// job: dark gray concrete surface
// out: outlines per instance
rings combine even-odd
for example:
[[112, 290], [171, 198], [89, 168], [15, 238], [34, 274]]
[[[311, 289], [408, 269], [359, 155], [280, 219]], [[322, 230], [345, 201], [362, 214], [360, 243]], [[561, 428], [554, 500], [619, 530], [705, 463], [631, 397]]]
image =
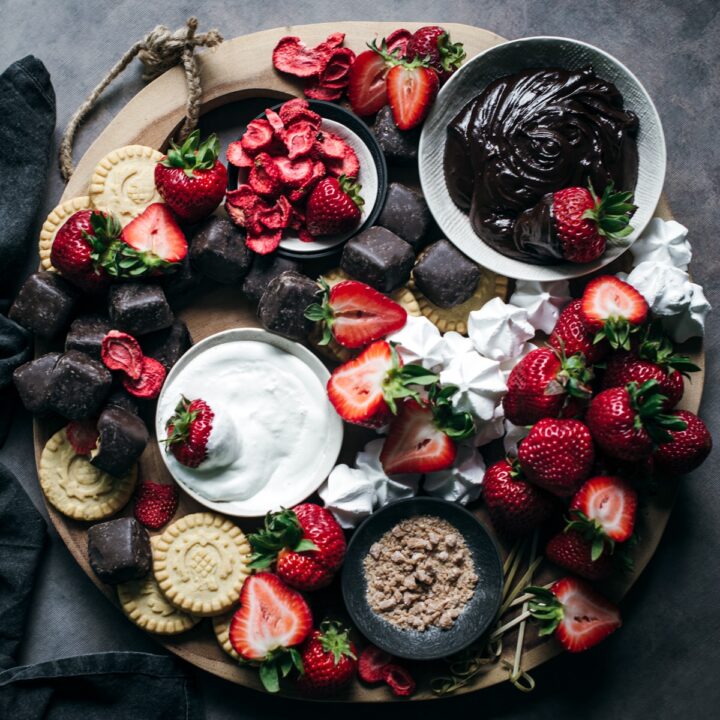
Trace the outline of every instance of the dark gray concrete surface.
[[[156, 0], [150, 3], [139, 0], [0, 0], [0, 69], [28, 52], [39, 56], [50, 69], [58, 98], [58, 136], [73, 110], [129, 45], [160, 22], [175, 28], [193, 13], [199, 16], [202, 28], [218, 27], [227, 38], [283, 24], [355, 19], [453, 21], [481, 26], [509, 38], [542, 34], [566, 35], [596, 44], [616, 56], [635, 72], [654, 98], [663, 122], [668, 146], [667, 192], [677, 219], [689, 227], [695, 253], [692, 270], [714, 304], [720, 307], [720, 251], [717, 228], [720, 137], [717, 131], [720, 102], [720, 4], [715, 0], [600, 0], [595, 2], [520, 0], [445, 2], [422, 0], [388, 3], [296, 1]], [[720, 701], [720, 558], [720, 492], [715, 453], [700, 470], [687, 477], [658, 552], [623, 605], [625, 627], [595, 651], [582, 656], [558, 658], [535, 672], [537, 691], [526, 696], [507, 686], [423, 707], [313, 708], [320, 717], [342, 712], [345, 717], [409, 717], [419, 711], [494, 718], [716, 718]], [[21, 662], [32, 662], [95, 651], [118, 649], [160, 652], [151, 638], [124, 621], [78, 568], [60, 540], [53, 534], [40, 571]], [[254, 693], [197, 672], [210, 720], [230, 718], [284, 718], [311, 709]], [[33, 462], [30, 417], [18, 415], [0, 459], [16, 473], [38, 506], [42, 506]], [[142, 86], [138, 64], [112, 89], [79, 138], [76, 156]], [[707, 340], [707, 379], [702, 411], [716, 438], [720, 438], [717, 373], [720, 342], [720, 311], [711, 317]], [[63, 191], [59, 174], [53, 166], [44, 207], [38, 213], [38, 226]]]

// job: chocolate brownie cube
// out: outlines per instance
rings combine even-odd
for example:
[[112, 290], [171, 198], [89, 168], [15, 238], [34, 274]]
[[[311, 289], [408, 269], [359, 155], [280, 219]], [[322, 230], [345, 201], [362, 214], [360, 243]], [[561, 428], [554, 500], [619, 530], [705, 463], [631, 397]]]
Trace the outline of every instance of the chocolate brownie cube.
[[235, 283], [245, 277], [250, 269], [254, 254], [246, 245], [244, 231], [226, 218], [211, 216], [202, 225], [192, 241], [190, 251], [190, 258], [192, 265], [207, 277], [221, 283]]
[[255, 303], [259, 303], [262, 296], [271, 281], [286, 271], [291, 270], [300, 272], [301, 268], [300, 263], [279, 256], [274, 253], [269, 255], [258, 255], [254, 260], [251, 269], [243, 281], [242, 290], [246, 297]]
[[39, 272], [31, 275], [26, 279], [8, 313], [8, 317], [39, 337], [46, 339], [52, 339], [65, 331], [70, 323], [78, 298], [77, 291], [66, 281], [55, 272]]
[[81, 419], [96, 415], [110, 391], [112, 383], [112, 375], [104, 365], [81, 352], [71, 349], [59, 357], [51, 373], [48, 400], [48, 405], [51, 410], [68, 419]]
[[415, 255], [411, 246], [396, 234], [380, 226], [374, 226], [350, 239], [344, 247], [340, 265], [342, 269], [352, 277], [371, 286], [380, 291], [386, 293], [393, 291], [408, 280], [415, 260]]
[[137, 399], [131, 395], [124, 389], [119, 389], [112, 392], [108, 397], [105, 404], [106, 407], [117, 407], [135, 415], [139, 415], [139, 408]]
[[474, 293], [481, 274], [481, 268], [469, 259], [447, 240], [443, 239], [432, 244], [421, 253], [413, 270], [415, 285], [429, 300], [439, 307], [448, 308], [458, 305], [468, 300]]
[[411, 163], [417, 161], [420, 132], [419, 128], [406, 131], [400, 130], [395, 123], [390, 106], [385, 106], [377, 114], [373, 129], [376, 138], [387, 159], [392, 162], [403, 164]]
[[316, 293], [320, 290], [318, 284], [306, 276], [294, 271], [285, 271], [270, 282], [262, 296], [258, 310], [258, 316], [266, 329], [298, 341], [305, 339], [312, 326], [312, 322], [305, 317], [305, 312], [310, 304], [317, 301]]
[[90, 462], [100, 469], [116, 477], [122, 477], [131, 469], [140, 457], [146, 446], [149, 438], [148, 430], [145, 424], [137, 415], [118, 407], [109, 406], [102, 411], [97, 422], [97, 428], [99, 435], [98, 446], [92, 451]]
[[148, 533], [134, 517], [123, 517], [106, 522], [94, 525], [88, 531], [88, 557], [90, 565], [99, 579], [108, 584], [117, 584], [146, 577], [151, 567], [151, 548]]
[[192, 302], [193, 294], [202, 284], [202, 276], [200, 272], [191, 265], [189, 254], [174, 272], [165, 274], [158, 278], [158, 282], [162, 287], [168, 302], [173, 309], [186, 306]]
[[163, 290], [159, 285], [135, 283], [113, 285], [109, 291], [109, 313], [111, 321], [116, 328], [135, 336], [144, 335], [168, 327], [172, 324], [174, 317]]
[[176, 319], [170, 327], [150, 334], [142, 338], [142, 347], [144, 354], [157, 360], [169, 371], [179, 359], [192, 345], [192, 340], [188, 329], [185, 323]]
[[65, 350], [78, 350], [97, 360], [101, 360], [101, 351], [102, 341], [105, 336], [113, 327], [108, 317], [97, 315], [86, 315], [76, 318], [72, 323], [65, 340]]
[[52, 373], [62, 354], [55, 352], [50, 352], [20, 366], [13, 372], [13, 380], [19, 396], [25, 408], [32, 414], [39, 417], [47, 415], [52, 411], [49, 401]]
[[393, 232], [411, 245], [416, 251], [424, 246], [432, 221], [432, 217], [422, 193], [395, 181], [389, 185], [384, 207], [378, 219], [377, 224]]

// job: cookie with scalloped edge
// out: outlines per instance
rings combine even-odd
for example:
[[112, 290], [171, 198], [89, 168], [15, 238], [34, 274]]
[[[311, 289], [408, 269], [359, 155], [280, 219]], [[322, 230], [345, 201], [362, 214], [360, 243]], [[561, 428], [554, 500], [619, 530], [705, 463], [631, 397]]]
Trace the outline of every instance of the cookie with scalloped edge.
[[51, 251], [53, 242], [58, 230], [65, 224], [69, 217], [79, 211], [93, 209], [89, 196], [81, 196], [62, 202], [49, 213], [41, 229], [38, 248], [39, 251], [41, 270], [56, 271], [51, 262]]
[[61, 513], [77, 520], [92, 521], [108, 518], [116, 513], [126, 505], [132, 494], [137, 480], [137, 465], [125, 475], [118, 478], [112, 476], [91, 464], [87, 457], [78, 455], [68, 441], [65, 427], [52, 436], [47, 442], [41, 454], [38, 471], [41, 488], [48, 502]]
[[218, 616], [212, 618], [213, 631], [220, 647], [231, 657], [236, 661], [243, 662], [243, 659], [233, 647], [230, 641], [229, 634], [230, 622], [234, 612], [231, 612]]
[[112, 213], [117, 217], [123, 227], [145, 210], [151, 204], [164, 202], [155, 185], [154, 175], [156, 165], [164, 157], [162, 153], [150, 147], [139, 145], [131, 145], [114, 150], [103, 158], [96, 167], [90, 181], [89, 196], [94, 208]]
[[250, 571], [249, 566], [251, 550], [249, 543], [242, 531], [231, 521], [216, 513], [202, 512], [184, 516], [173, 523], [158, 537], [153, 547], [153, 570], [163, 595], [175, 606], [191, 614], [201, 616], [211, 616], [223, 614], [238, 601], [243, 583]]

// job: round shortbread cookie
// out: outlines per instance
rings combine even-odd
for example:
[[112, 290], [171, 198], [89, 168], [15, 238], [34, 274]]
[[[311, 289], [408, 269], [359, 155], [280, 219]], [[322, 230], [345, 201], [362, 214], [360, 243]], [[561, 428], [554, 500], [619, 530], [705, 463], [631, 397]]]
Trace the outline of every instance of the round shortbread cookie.
[[227, 519], [217, 514], [206, 512], [187, 515], [174, 522], [157, 539], [153, 554], [153, 567], [155, 576], [164, 595], [173, 605], [194, 615], [209, 616], [222, 614], [238, 601], [242, 585], [249, 572], [250, 545], [241, 530]]
[[229, 632], [230, 622], [234, 612], [230, 612], [223, 615], [212, 618], [213, 629], [217, 640], [221, 648], [231, 657], [236, 661], [243, 662], [243, 658], [236, 652], [231, 643], [229, 637]]
[[137, 480], [137, 466], [124, 476], [116, 478], [94, 466], [83, 456], [77, 455], [68, 440], [64, 428], [52, 436], [47, 442], [42, 452], [38, 469], [38, 473], [41, 487], [49, 503], [63, 514], [78, 520], [92, 521], [104, 519], [113, 515], [126, 505], [132, 494]]
[[53, 241], [58, 230], [67, 220], [70, 216], [79, 211], [92, 209], [93, 207], [88, 196], [81, 196], [66, 201], [60, 204], [52, 210], [46, 219], [41, 229], [39, 240], [39, 253], [41, 269], [43, 270], [56, 271], [51, 262], [51, 250]]
[[479, 309], [491, 299], [495, 297], [506, 298], [508, 286], [508, 279], [491, 271], [481, 268], [481, 276], [473, 295], [465, 302], [450, 308], [441, 308], [433, 303], [415, 286], [412, 277], [409, 283], [410, 288], [416, 298], [422, 315], [428, 318], [443, 333], [450, 331], [455, 331], [463, 335], [467, 335], [467, 321], [469, 313]]
[[145, 210], [150, 204], [163, 202], [154, 182], [155, 165], [164, 157], [162, 153], [150, 147], [139, 145], [130, 145], [113, 151], [103, 158], [96, 167], [90, 182], [89, 195], [94, 208], [106, 211], [115, 215], [123, 227]]

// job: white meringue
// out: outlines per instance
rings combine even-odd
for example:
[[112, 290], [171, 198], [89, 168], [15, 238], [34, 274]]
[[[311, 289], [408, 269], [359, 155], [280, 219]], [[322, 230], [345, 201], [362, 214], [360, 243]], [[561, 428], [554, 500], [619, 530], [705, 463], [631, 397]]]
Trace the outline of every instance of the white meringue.
[[402, 329], [388, 336], [387, 340], [396, 344], [397, 352], [406, 364], [412, 363], [421, 365], [427, 369], [432, 370], [442, 365], [443, 359], [440, 353], [442, 345], [442, 337], [437, 327], [424, 316], [417, 317], [408, 315], [406, 324]]
[[517, 457], [519, 442], [529, 434], [531, 427], [527, 426], [516, 425], [509, 420], [505, 420], [504, 424], [505, 432], [503, 443], [506, 454], [512, 457]]
[[653, 218], [648, 224], [642, 235], [632, 244], [631, 249], [635, 265], [651, 261], [673, 266], [686, 271], [692, 259], [692, 249], [687, 237], [688, 229], [674, 220], [666, 221], [660, 218]]
[[500, 368], [500, 363], [482, 356], [475, 352], [469, 352], [455, 357], [440, 373], [440, 381], [442, 385], [454, 385], [458, 387], [458, 391], [453, 397], [453, 405], [456, 409], [469, 412], [481, 420], [493, 420], [495, 410], [501, 399], [508, 390]]
[[493, 414], [493, 418], [489, 420], [476, 420], [476, 434], [469, 440], [475, 447], [481, 447], [491, 442], [500, 438], [505, 434], [504, 417], [504, 409], [501, 402], [495, 409]]
[[515, 290], [509, 300], [509, 304], [526, 309], [528, 321], [534, 328], [547, 334], [551, 333], [561, 312], [571, 299], [568, 281], [563, 280], [547, 282], [535, 281], [517, 280]]
[[452, 468], [445, 470], [426, 474], [423, 486], [425, 491], [434, 496], [440, 497], [448, 501], [457, 502], [464, 505], [477, 499], [480, 494], [486, 467], [482, 456], [475, 448], [460, 445], [455, 462]]
[[525, 342], [533, 338], [536, 331], [528, 321], [528, 314], [525, 309], [504, 303], [501, 299], [496, 297], [487, 302], [482, 308], [469, 314], [468, 321], [468, 334], [476, 350], [481, 354], [491, 359], [501, 361], [516, 357], [520, 352]]
[[681, 343], [693, 337], [703, 337], [706, 318], [712, 307], [706, 298], [702, 286], [691, 282], [692, 296], [689, 306], [681, 313], [673, 317], [667, 317], [663, 319], [663, 327], [671, 338], [676, 342]]
[[442, 363], [443, 367], [447, 367], [452, 360], [456, 357], [464, 354], [468, 352], [474, 352], [474, 347], [470, 338], [463, 335], [455, 331], [448, 331], [442, 336], [442, 340], [439, 352], [442, 359]]
[[500, 363], [501, 370], [506, 383], [510, 374], [516, 365], [529, 353], [534, 350], [538, 349], [538, 346], [532, 343], [528, 342], [523, 344], [521, 349], [517, 356], [504, 361]]
[[643, 262], [633, 269], [626, 279], [646, 300], [654, 316], [674, 316], [683, 312], [689, 307], [693, 292], [692, 285], [686, 272], [673, 266], [657, 262]]

